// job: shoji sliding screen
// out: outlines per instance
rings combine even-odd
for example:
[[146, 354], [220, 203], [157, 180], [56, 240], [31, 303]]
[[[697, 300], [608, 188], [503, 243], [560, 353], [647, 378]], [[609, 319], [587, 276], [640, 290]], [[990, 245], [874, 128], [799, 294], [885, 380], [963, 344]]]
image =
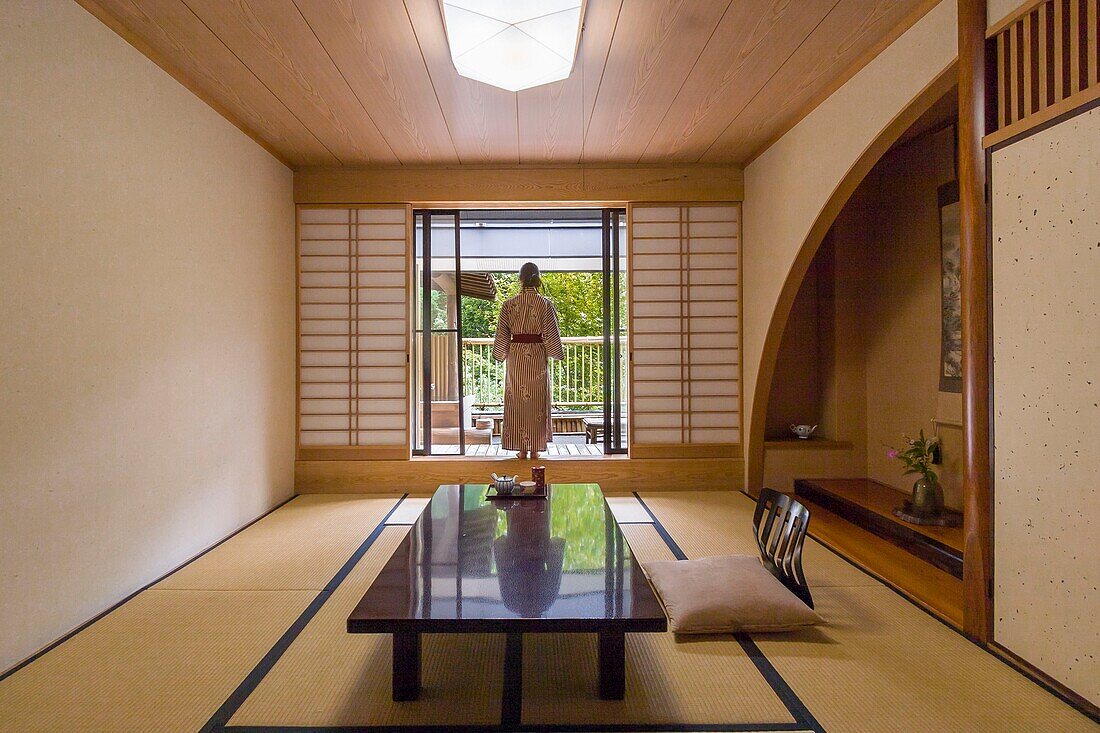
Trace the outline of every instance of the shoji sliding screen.
[[299, 208], [299, 458], [400, 458], [409, 456], [408, 363], [409, 310], [407, 240], [409, 210], [405, 207], [375, 208], [304, 208]]
[[739, 206], [632, 206], [630, 213], [630, 295], [631, 335], [632, 455], [639, 457], [663, 455], [706, 455], [708, 449], [740, 443]]

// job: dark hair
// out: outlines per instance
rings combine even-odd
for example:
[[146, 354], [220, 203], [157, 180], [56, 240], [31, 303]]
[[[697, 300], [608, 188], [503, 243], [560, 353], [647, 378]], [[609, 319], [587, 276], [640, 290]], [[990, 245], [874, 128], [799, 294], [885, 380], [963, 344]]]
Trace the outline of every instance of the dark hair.
[[537, 265], [531, 262], [527, 262], [519, 269], [518, 277], [520, 282], [523, 287], [529, 287], [540, 288], [542, 283], [540, 271]]

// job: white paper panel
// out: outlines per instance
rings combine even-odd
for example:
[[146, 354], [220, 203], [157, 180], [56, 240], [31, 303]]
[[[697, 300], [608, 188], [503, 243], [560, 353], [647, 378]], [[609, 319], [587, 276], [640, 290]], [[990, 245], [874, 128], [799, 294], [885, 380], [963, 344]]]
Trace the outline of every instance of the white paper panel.
[[383, 255], [360, 256], [353, 259], [357, 262], [357, 271], [361, 273], [364, 272], [400, 272], [404, 276], [405, 264], [405, 258], [403, 255], [399, 256]]
[[360, 224], [357, 230], [360, 241], [368, 243], [363, 251], [370, 251], [370, 242], [373, 240], [380, 240], [405, 241], [405, 224], [403, 222], [396, 224]]
[[299, 251], [302, 256], [318, 255], [327, 256], [342, 256], [346, 258], [349, 253], [349, 244], [347, 240], [304, 240], [300, 242]]
[[636, 222], [633, 228], [632, 238], [660, 238], [679, 237], [680, 231], [680, 223], [673, 221], [672, 222], [652, 223], [642, 223]]
[[693, 206], [687, 208], [688, 216], [692, 222], [698, 222], [715, 221], [724, 222], [738, 222], [740, 218], [740, 211], [738, 206]]
[[363, 367], [402, 367], [402, 373], [405, 373], [403, 368], [407, 361], [406, 353], [396, 351], [360, 351], [357, 355], [357, 365]]
[[633, 207], [631, 214], [632, 220], [636, 226], [639, 222], [656, 221], [676, 221], [679, 215], [679, 207]]
[[383, 289], [364, 287], [353, 291], [359, 303], [398, 303], [406, 306], [406, 288], [387, 288]]
[[349, 434], [347, 431], [325, 432], [303, 431], [300, 432], [299, 441], [302, 446], [346, 446], [349, 442]]
[[385, 209], [300, 209], [299, 213], [300, 417], [300, 445], [398, 445], [407, 443], [407, 334], [408, 330], [406, 208], [396, 207]]
[[306, 351], [302, 350], [300, 364], [304, 367], [329, 366], [329, 367], [340, 366], [346, 367], [350, 366], [351, 358], [350, 352], [346, 350], [342, 351]]
[[349, 257], [345, 256], [325, 256], [303, 255], [300, 258], [302, 272], [343, 272], [348, 270], [349, 262]]
[[304, 431], [309, 430], [348, 430], [350, 423], [349, 415], [306, 415], [304, 414], [300, 416], [300, 429]]
[[350, 326], [348, 321], [344, 320], [307, 320], [303, 319], [301, 322], [301, 334], [308, 335], [316, 334], [321, 335], [348, 334]]
[[303, 223], [300, 228], [300, 236], [303, 241], [317, 239], [327, 240], [346, 239], [350, 236], [351, 228], [348, 224], [307, 224]]
[[[299, 220], [302, 225], [320, 223], [342, 223], [347, 224], [350, 220], [350, 213], [347, 209], [337, 208], [332, 209], [322, 208], [303, 209], [299, 209]], [[344, 234], [346, 237], [346, 227]]]
[[[400, 224], [403, 228], [407, 222], [407, 214], [404, 208], [395, 207], [393, 208], [365, 208], [356, 210], [357, 221], [361, 223], [394, 224]], [[404, 236], [403, 230], [400, 236]]]
[[356, 444], [362, 446], [381, 446], [408, 445], [407, 430], [407, 425], [398, 430], [361, 430], [357, 432], [357, 440]]
[[[690, 207], [633, 207], [631, 239], [632, 380], [634, 443], [724, 442], [739, 437], [739, 301], [739, 207], [694, 206]], [[703, 409], [722, 412], [695, 413]], [[700, 429], [688, 429], [689, 422]]]
[[362, 383], [376, 383], [381, 382], [404, 383], [408, 372], [404, 366], [396, 367], [389, 366], [385, 367], [362, 366], [357, 369], [358, 380]]
[[304, 319], [342, 319], [347, 320], [350, 316], [350, 307], [347, 303], [335, 304], [311, 304], [303, 303], [300, 308], [300, 316]]
[[678, 404], [681, 393], [681, 383], [678, 381], [667, 381], [645, 382], [638, 381], [637, 374], [633, 386], [633, 394], [635, 401], [643, 397], [666, 396], [676, 396]]
[[349, 397], [349, 386], [347, 383], [339, 384], [315, 383], [304, 383], [300, 385], [300, 394], [303, 399], [310, 398], [330, 398], [341, 399], [346, 401]]
[[345, 295], [350, 283], [350, 277], [347, 272], [341, 273], [323, 273], [301, 272], [299, 278], [299, 283], [302, 288], [319, 288], [332, 289], [334, 288], [345, 291]]
[[1094, 108], [992, 153], [992, 244], [995, 474], [994, 481], [994, 640], [1096, 705], [1100, 703], [1100, 625], [1096, 620], [1100, 602], [1100, 522], [1098, 426], [1100, 422], [1100, 167], [1100, 109]]
[[[393, 335], [369, 334], [357, 336], [357, 349], [364, 350], [390, 350], [400, 352], [403, 356], [406, 351], [406, 346], [408, 337], [407, 334]], [[360, 332], [366, 330], [361, 327]]]

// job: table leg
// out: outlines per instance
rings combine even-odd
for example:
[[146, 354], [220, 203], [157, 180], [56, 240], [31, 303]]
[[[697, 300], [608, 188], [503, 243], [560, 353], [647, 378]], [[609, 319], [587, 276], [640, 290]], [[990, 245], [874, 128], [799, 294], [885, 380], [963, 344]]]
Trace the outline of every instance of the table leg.
[[599, 697], [606, 700], [623, 699], [625, 692], [625, 632], [616, 630], [598, 631]]
[[393, 634], [392, 671], [392, 697], [394, 701], [412, 701], [418, 699], [420, 692], [420, 667], [421, 663], [420, 632], [399, 632]]

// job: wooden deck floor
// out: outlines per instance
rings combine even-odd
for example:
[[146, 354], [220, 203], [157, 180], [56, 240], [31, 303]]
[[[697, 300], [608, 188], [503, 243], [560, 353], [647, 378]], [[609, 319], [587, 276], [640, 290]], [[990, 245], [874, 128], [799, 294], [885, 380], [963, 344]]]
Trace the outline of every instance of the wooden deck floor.
[[[550, 457], [565, 456], [583, 457], [588, 456], [603, 456], [602, 446], [597, 444], [575, 443], [550, 443], [542, 455]], [[510, 457], [515, 455], [515, 451], [503, 450], [499, 444], [466, 446], [465, 455], [477, 457]], [[433, 455], [459, 455], [459, 446], [433, 446]]]

